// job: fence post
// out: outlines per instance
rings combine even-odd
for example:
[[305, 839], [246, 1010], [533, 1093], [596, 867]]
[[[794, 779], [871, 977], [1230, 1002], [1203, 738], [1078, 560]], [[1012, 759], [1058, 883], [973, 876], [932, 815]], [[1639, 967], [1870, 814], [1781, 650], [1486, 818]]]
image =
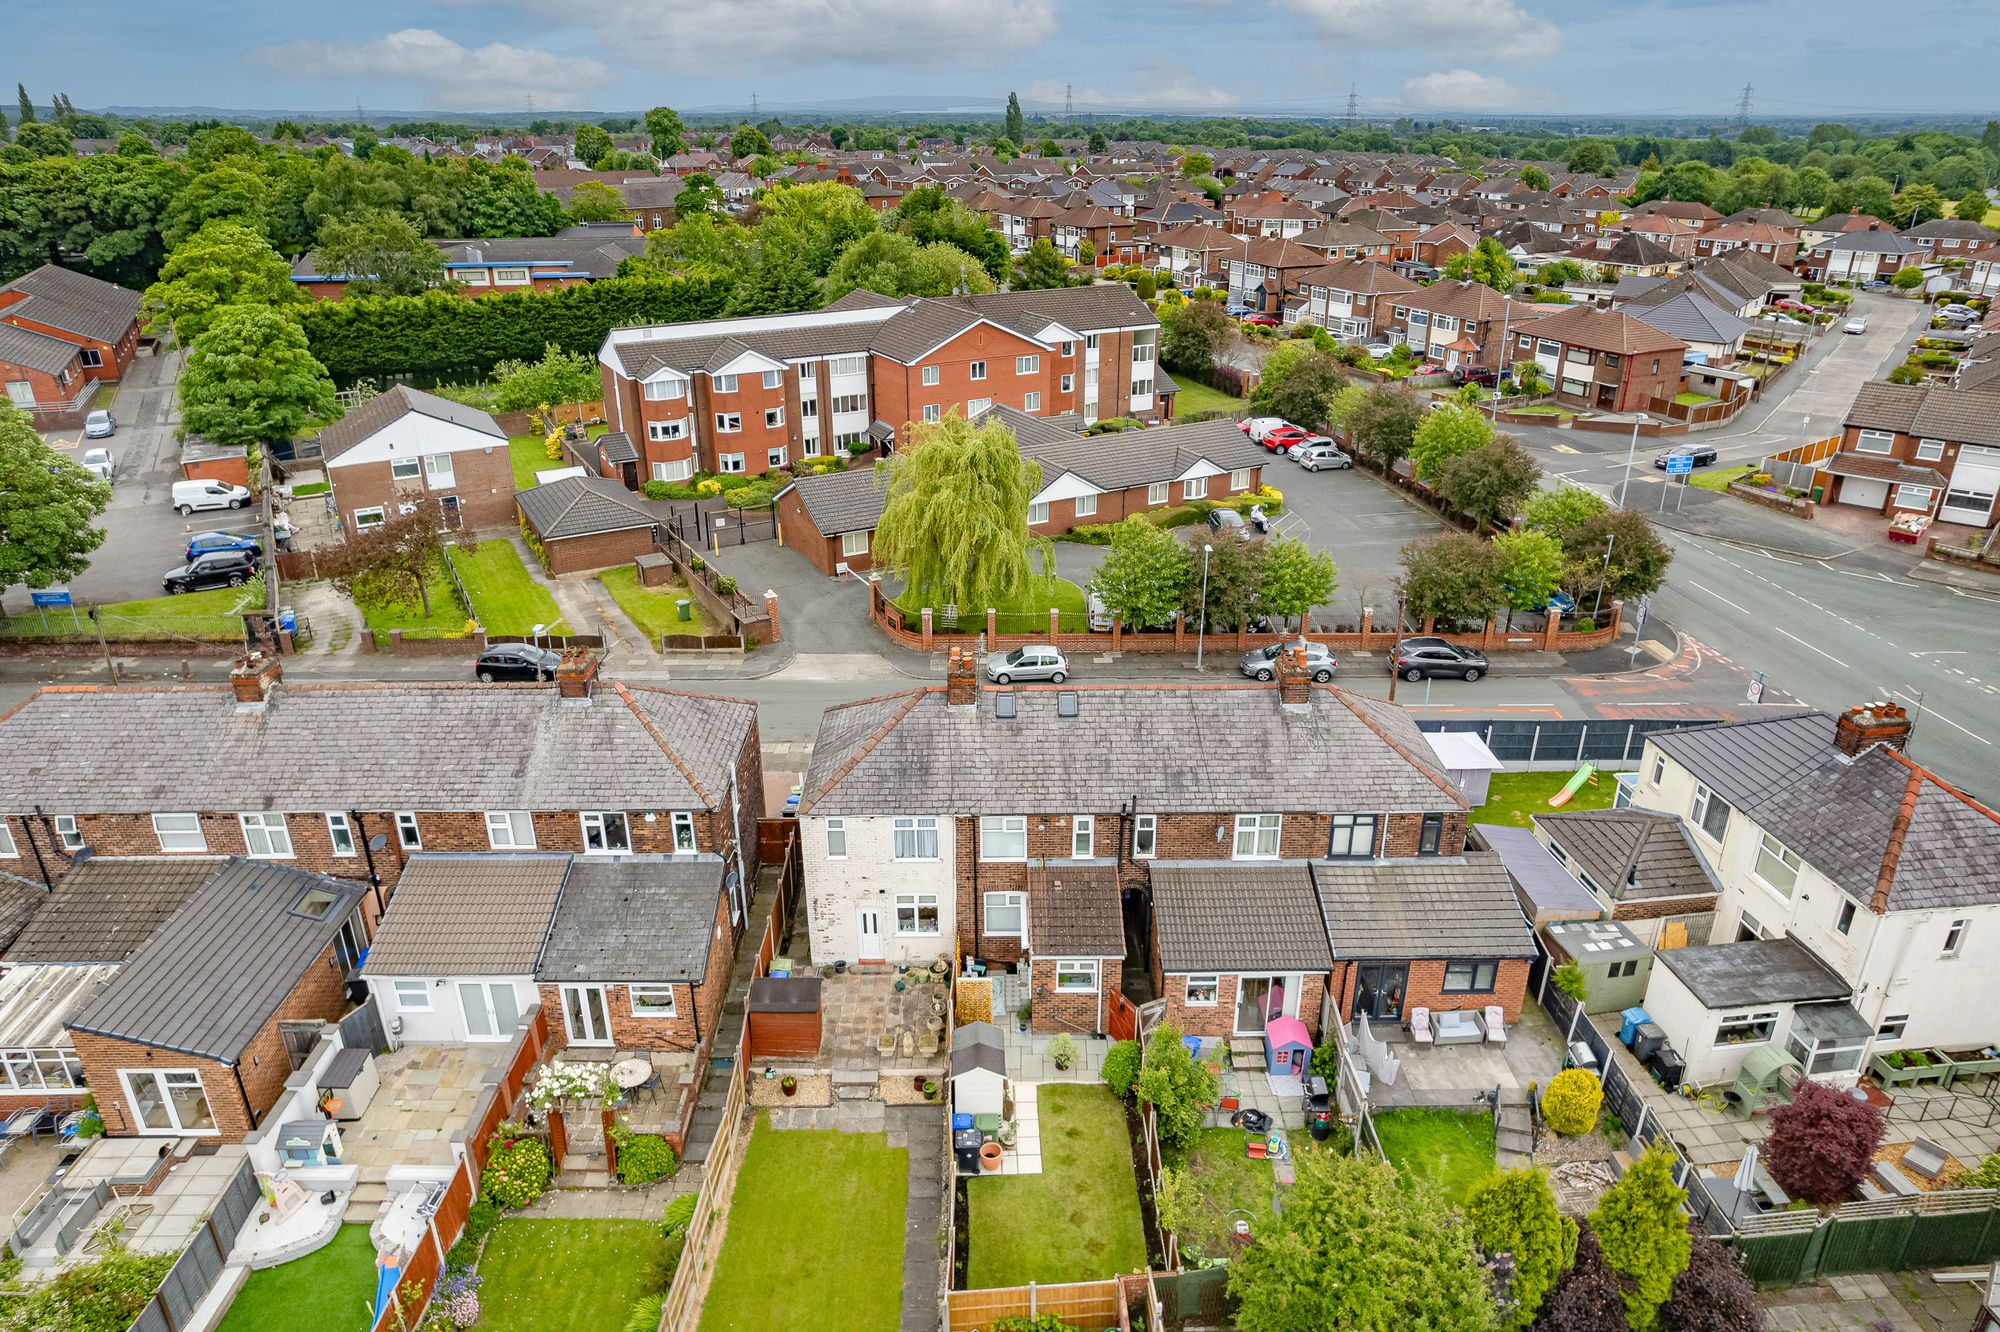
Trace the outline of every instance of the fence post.
[[1049, 612], [1049, 633], [1051, 641], [1055, 641], [1060, 631], [1059, 624], [1059, 609], [1051, 605]]
[[927, 606], [922, 608], [920, 613], [922, 646], [927, 651], [933, 647], [933, 609]]
[[997, 646], [997, 609], [989, 607], [986, 612], [986, 645], [989, 649]]

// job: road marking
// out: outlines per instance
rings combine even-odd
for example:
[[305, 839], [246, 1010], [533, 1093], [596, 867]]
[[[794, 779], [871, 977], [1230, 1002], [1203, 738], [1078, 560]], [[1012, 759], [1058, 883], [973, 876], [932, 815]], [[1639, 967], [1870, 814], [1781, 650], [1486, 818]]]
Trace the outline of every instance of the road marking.
[[1690, 580], [1690, 585], [1704, 592], [1718, 600], [1745, 614], [1750, 614], [1747, 610], [1736, 603], [1724, 597], [1696, 581]]
[[1917, 705], [1920, 719], [1925, 716], [1934, 717], [1966, 735], [1985, 744], [1992, 745], [1992, 740], [1953, 721], [1932, 709], [1926, 708], [1918, 697], [1899, 691], [1891, 690], [1892, 694], [1899, 696]]
[[1780, 627], [1776, 627], [1776, 631], [1833, 662], [1844, 669], [1852, 669], [1847, 664], [1816, 646]]
[[1920, 657], [1950, 655], [1967, 655], [1966, 650], [1929, 650], [1925, 651], [1913, 651], [1909, 654], [1914, 657]]
[[1574, 455], [1579, 455], [1582, 451], [1574, 447], [1565, 444], [1557, 443], [1550, 446], [1552, 451]]

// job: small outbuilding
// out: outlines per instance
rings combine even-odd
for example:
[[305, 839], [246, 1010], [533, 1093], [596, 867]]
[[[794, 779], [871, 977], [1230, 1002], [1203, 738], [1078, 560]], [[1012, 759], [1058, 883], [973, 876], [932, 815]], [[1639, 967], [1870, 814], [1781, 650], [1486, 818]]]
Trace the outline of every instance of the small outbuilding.
[[570, 475], [519, 493], [515, 498], [521, 516], [541, 546], [550, 574], [583, 572], [626, 563], [655, 548], [660, 514], [618, 482], [604, 477]]
[[1487, 803], [1490, 775], [1505, 768], [1478, 734], [1470, 731], [1438, 731], [1423, 733], [1438, 762], [1457, 785], [1468, 802], [1475, 807]]
[[1002, 1115], [1007, 1079], [1005, 1055], [1000, 1030], [989, 1022], [972, 1022], [958, 1028], [953, 1034], [950, 1077], [954, 1112], [963, 1115]]
[[1311, 1034], [1303, 1022], [1294, 1017], [1276, 1016], [1267, 1022], [1264, 1032], [1266, 1065], [1272, 1077], [1304, 1076], [1310, 1063], [1312, 1052]]
[[763, 977], [752, 981], [745, 1008], [748, 1031], [748, 1056], [751, 1061], [816, 1059], [820, 1051], [822, 1036], [821, 1005], [821, 980], [818, 976]]
[[1655, 958], [1653, 949], [1639, 940], [1628, 927], [1615, 920], [1572, 920], [1549, 923], [1542, 929], [1554, 965], [1574, 960], [1582, 974], [1586, 989], [1586, 1011], [1592, 1013], [1614, 1012], [1643, 1003]]

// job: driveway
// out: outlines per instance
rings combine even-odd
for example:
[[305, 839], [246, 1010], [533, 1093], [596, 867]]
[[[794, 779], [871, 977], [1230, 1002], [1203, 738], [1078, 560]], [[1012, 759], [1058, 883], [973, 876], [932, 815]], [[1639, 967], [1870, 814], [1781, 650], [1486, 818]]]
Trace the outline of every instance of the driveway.
[[805, 558], [773, 541], [754, 541], [739, 545], [723, 545], [710, 561], [738, 582], [739, 588], [756, 601], [768, 590], [777, 592], [780, 611], [780, 630], [783, 642], [799, 654], [881, 654], [889, 644], [867, 619], [868, 589], [858, 577], [831, 578], [818, 572]]

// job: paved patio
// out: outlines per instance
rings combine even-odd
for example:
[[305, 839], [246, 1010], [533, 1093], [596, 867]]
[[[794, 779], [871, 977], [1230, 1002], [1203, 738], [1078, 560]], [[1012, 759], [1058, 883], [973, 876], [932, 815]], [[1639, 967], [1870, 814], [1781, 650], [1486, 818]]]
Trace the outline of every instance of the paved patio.
[[1415, 1045], [1404, 1028], [1371, 1023], [1371, 1034], [1384, 1042], [1401, 1066], [1394, 1085], [1376, 1079], [1369, 1098], [1373, 1108], [1462, 1105], [1495, 1088], [1524, 1092], [1530, 1083], [1545, 1084], [1562, 1067], [1563, 1047], [1561, 1035], [1544, 1009], [1532, 1002], [1524, 1004], [1521, 1019], [1507, 1029], [1504, 1044], [1479, 1043]]
[[[184, 1248], [224, 1195], [248, 1151], [239, 1143], [228, 1143], [207, 1154], [192, 1155], [174, 1165], [150, 1194], [109, 1201], [79, 1244], [82, 1250], [92, 1250], [89, 1236], [112, 1221], [122, 1223], [123, 1242], [134, 1251], [144, 1253], [176, 1253]], [[68, 1189], [87, 1190], [98, 1182], [143, 1178], [172, 1140], [155, 1137], [97, 1138], [89, 1151], [72, 1166], [63, 1183]]]
[[1101, 1082], [1103, 1060], [1113, 1043], [1109, 1040], [1092, 1040], [1086, 1034], [1070, 1033], [1078, 1054], [1068, 1069], [1059, 1069], [1047, 1053], [1053, 1034], [1023, 1033], [1013, 1015], [1028, 997], [1028, 977], [1001, 974], [993, 977], [995, 1022], [1001, 1031], [1009, 1078], [1017, 1083], [1072, 1082]]
[[[919, 1070], [943, 1067], [950, 1035], [940, 1027], [938, 1054], [921, 1055], [922, 1037], [929, 1033], [934, 1001], [949, 1001], [946, 985], [927, 983], [910, 984], [899, 993], [895, 987], [899, 975], [892, 968], [862, 972], [852, 971], [823, 979], [821, 993], [822, 1040], [818, 1064], [836, 1069], [876, 1070], [885, 1068]], [[877, 1043], [886, 1032], [899, 1036], [898, 1051], [885, 1059]], [[910, 1038], [906, 1054], [900, 1038], [906, 1035]]]
[[1877, 1275], [1837, 1276], [1807, 1285], [1763, 1293], [1760, 1298], [1767, 1311], [1769, 1332], [1963, 1332], [1974, 1325], [1983, 1293], [1982, 1282], [1939, 1283], [1926, 1273], [1909, 1272]]
[[413, 1044], [375, 1058], [381, 1086], [366, 1112], [354, 1123], [341, 1126], [344, 1158], [359, 1168], [363, 1183], [385, 1179], [388, 1168], [399, 1165], [424, 1165], [446, 1168], [454, 1164], [450, 1143], [452, 1133], [465, 1125], [486, 1078], [509, 1048], [504, 1042], [449, 1045]]

